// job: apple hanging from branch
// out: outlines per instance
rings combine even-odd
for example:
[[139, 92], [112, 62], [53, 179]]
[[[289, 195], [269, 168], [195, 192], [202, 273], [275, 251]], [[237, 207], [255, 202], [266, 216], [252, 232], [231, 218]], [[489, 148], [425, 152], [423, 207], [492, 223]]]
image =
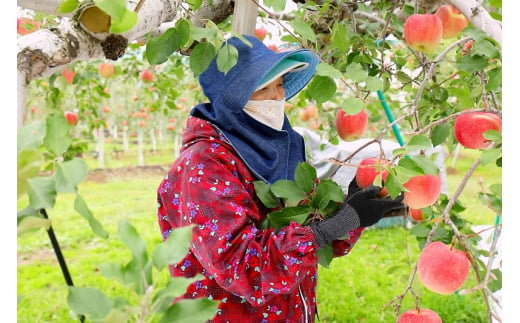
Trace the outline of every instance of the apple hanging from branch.
[[434, 311], [429, 309], [423, 308], [417, 309], [413, 308], [404, 312], [399, 316], [398, 323], [442, 323], [440, 316]]
[[470, 265], [467, 257], [463, 251], [449, 246], [440, 241], [434, 241], [424, 247], [420, 254], [417, 267], [418, 278], [425, 287], [434, 292], [441, 294], [451, 294], [461, 287], [468, 277]]
[[[378, 175], [380, 176], [384, 184], [384, 182], [389, 173], [385, 166], [389, 164], [386, 160], [373, 157], [369, 157], [362, 160], [359, 164], [355, 174], [356, 181], [358, 185], [361, 189], [365, 188], [372, 184]], [[384, 197], [388, 195], [388, 192], [386, 188], [384, 188], [378, 193], [378, 197]]]
[[403, 185], [406, 189], [404, 196], [403, 203], [407, 205], [411, 208], [418, 209], [429, 206], [436, 202], [440, 195], [441, 187], [441, 181], [438, 176], [430, 174], [425, 174], [421, 175], [417, 175], [412, 177], [405, 183]]
[[490, 130], [494, 130], [500, 133], [502, 132], [502, 119], [497, 115], [493, 113], [475, 111], [477, 112], [464, 113], [456, 117], [454, 124], [454, 134], [458, 142], [464, 147], [472, 149], [485, 149], [489, 147], [492, 142], [484, 137], [484, 133]]
[[404, 24], [404, 39], [408, 46], [414, 50], [425, 53], [431, 53], [436, 49], [442, 39], [443, 31], [442, 23], [439, 17], [434, 14], [413, 14], [407, 18]]
[[338, 135], [342, 140], [347, 141], [352, 141], [361, 138], [365, 133], [368, 126], [368, 115], [365, 109], [363, 109], [359, 112], [355, 114], [348, 114], [342, 109], [338, 109], [335, 119], [335, 127]]
[[441, 5], [434, 14], [440, 18], [443, 27], [443, 31], [442, 38], [447, 39], [455, 37], [468, 25], [468, 20], [455, 6], [451, 5]]
[[109, 78], [114, 74], [115, 70], [115, 66], [112, 64], [108, 62], [103, 62], [99, 64], [98, 69], [98, 73], [101, 77], [105, 78]]

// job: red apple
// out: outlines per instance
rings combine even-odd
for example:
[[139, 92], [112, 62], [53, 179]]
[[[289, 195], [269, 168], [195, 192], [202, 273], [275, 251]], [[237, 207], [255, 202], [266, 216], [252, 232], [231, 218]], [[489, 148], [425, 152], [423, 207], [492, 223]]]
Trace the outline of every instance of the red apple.
[[419, 209], [409, 208], [408, 212], [410, 216], [414, 221], [419, 221], [417, 222], [423, 221], [423, 214], [421, 209]]
[[78, 121], [78, 117], [77, 114], [71, 111], [65, 111], [64, 114], [65, 118], [66, 118], [69, 125], [72, 126], [76, 125]]
[[435, 14], [440, 18], [443, 27], [443, 31], [442, 38], [446, 39], [456, 37], [468, 24], [468, 19], [453, 5], [446, 4], [439, 7]]
[[352, 141], [361, 138], [365, 133], [368, 126], [368, 114], [364, 109], [357, 113], [352, 115], [347, 114], [346, 112], [341, 109], [339, 109], [336, 114], [335, 121], [335, 127], [339, 137], [345, 141]]
[[21, 18], [17, 18], [17, 34], [21, 35], [25, 35], [31, 33], [40, 29], [40, 22], [37, 21], [30, 18], [24, 17], [19, 17]]
[[441, 181], [439, 177], [431, 174], [426, 174], [422, 175], [417, 175], [412, 177], [405, 183], [402, 185], [408, 190], [404, 192], [404, 196], [403, 203], [407, 205], [411, 208], [417, 209], [429, 206], [433, 204], [438, 199], [440, 195], [441, 185]]
[[105, 78], [109, 78], [114, 74], [115, 70], [115, 69], [114, 65], [108, 62], [101, 62], [98, 67], [98, 71], [99, 75]]
[[[360, 162], [356, 171], [356, 180], [358, 185], [361, 189], [365, 188], [373, 183], [376, 176], [380, 174], [384, 182], [388, 174], [388, 170], [383, 167], [389, 163], [385, 160], [374, 157], [370, 157], [364, 159]], [[378, 195], [380, 197], [384, 197], [388, 195], [388, 192], [386, 188], [383, 188]]]
[[153, 81], [154, 77], [153, 73], [149, 70], [148, 69], [144, 69], [140, 74], [140, 79], [144, 82], [149, 83]]
[[424, 308], [418, 310], [416, 309], [411, 309], [406, 311], [402, 313], [398, 320], [398, 323], [442, 323], [442, 321], [438, 314], [432, 310]]
[[275, 52], [278, 52], [279, 51], [277, 46], [273, 44], [269, 45], [268, 44], [268, 48]]
[[454, 134], [458, 142], [464, 147], [472, 149], [487, 149], [492, 142], [484, 138], [483, 134], [489, 130], [495, 130], [501, 133], [502, 131], [502, 120], [497, 114], [486, 112], [477, 112], [473, 112], [462, 114], [456, 117], [454, 124]]
[[256, 28], [254, 32], [255, 37], [259, 39], [261, 41], [263, 41], [267, 35], [267, 30], [263, 27], [258, 27], [260, 28]]
[[404, 38], [409, 47], [419, 52], [428, 53], [432, 52], [436, 49], [442, 38], [443, 32], [442, 22], [438, 16], [434, 14], [413, 14], [407, 18], [404, 24]]
[[434, 241], [425, 246], [421, 252], [419, 257], [417, 271], [419, 280], [425, 287], [434, 292], [441, 294], [451, 294], [461, 287], [466, 280], [468, 276], [470, 266], [469, 261], [464, 252], [458, 249], [453, 248], [439, 241]]
[[67, 66], [65, 66], [62, 71], [62, 75], [65, 79], [68, 85], [72, 84], [73, 80], [74, 80], [75, 72], [72, 70]]

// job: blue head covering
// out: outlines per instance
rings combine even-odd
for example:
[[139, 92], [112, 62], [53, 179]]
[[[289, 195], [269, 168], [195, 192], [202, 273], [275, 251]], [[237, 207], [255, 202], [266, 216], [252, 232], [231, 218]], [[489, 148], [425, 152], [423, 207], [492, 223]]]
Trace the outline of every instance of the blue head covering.
[[305, 160], [305, 149], [303, 138], [293, 130], [286, 116], [281, 132], [276, 130], [256, 120], [247, 114], [243, 109], [245, 105], [258, 86], [277, 76], [284, 66], [291, 65], [293, 61], [303, 62], [307, 66], [284, 74], [283, 81], [286, 101], [297, 94], [311, 80], [319, 59], [309, 50], [304, 49], [282, 52], [274, 52], [253, 36], [243, 36], [253, 45], [251, 47], [235, 36], [227, 41], [238, 50], [238, 60], [236, 65], [225, 74], [217, 69], [216, 60], [212, 61], [206, 71], [199, 75], [199, 82], [210, 103], [199, 104], [193, 108], [190, 114], [208, 121], [217, 127], [226, 137], [249, 168], [258, 178], [270, 183], [280, 179], [293, 179], [295, 169], [298, 163]]

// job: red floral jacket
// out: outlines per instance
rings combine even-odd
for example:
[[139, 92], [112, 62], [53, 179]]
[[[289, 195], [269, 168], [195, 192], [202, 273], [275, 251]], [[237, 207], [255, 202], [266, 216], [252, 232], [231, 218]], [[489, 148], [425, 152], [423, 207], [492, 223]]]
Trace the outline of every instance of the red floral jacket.
[[[203, 275], [205, 279], [192, 283], [184, 294], [176, 299], [192, 299], [204, 297], [221, 302], [216, 315], [210, 322], [313, 322], [316, 314], [317, 244], [310, 228], [293, 223], [277, 232], [272, 229], [259, 230], [258, 225], [270, 211], [264, 207], [255, 194], [252, 174], [225, 138], [207, 121], [190, 116], [183, 137], [183, 144], [179, 156], [158, 188], [158, 219], [163, 238], [166, 239], [171, 231], [178, 227], [195, 223], [190, 250], [183, 260], [170, 266], [170, 274], [175, 277], [192, 277], [199, 273]], [[348, 239], [333, 242], [334, 256], [346, 255], [358, 240], [363, 229], [352, 230]]]

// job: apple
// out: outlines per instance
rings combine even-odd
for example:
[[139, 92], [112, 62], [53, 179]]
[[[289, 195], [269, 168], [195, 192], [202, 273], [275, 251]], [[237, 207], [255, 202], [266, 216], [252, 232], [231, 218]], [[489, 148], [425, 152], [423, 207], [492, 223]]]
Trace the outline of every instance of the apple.
[[146, 121], [145, 120], [141, 120], [138, 122], [138, 126], [140, 127], [144, 127], [146, 125]]
[[109, 107], [105, 105], [102, 107], [103, 112], [108, 113], [111, 111], [110, 107]]
[[72, 70], [67, 66], [65, 66], [62, 71], [61, 73], [63, 77], [64, 77], [68, 85], [72, 84], [73, 80], [74, 80], [75, 72]]
[[115, 70], [115, 69], [114, 65], [108, 62], [101, 62], [98, 67], [98, 71], [99, 75], [105, 78], [109, 78], [114, 74]]
[[414, 50], [425, 53], [431, 53], [436, 49], [442, 38], [443, 32], [442, 22], [438, 16], [434, 14], [413, 14], [407, 18], [404, 24], [404, 39], [408, 46]]
[[445, 4], [440, 6], [435, 13], [440, 19], [442, 23], [443, 29], [442, 38], [446, 39], [456, 37], [468, 24], [468, 19], [453, 5], [449, 4]]
[[317, 119], [318, 113], [318, 111], [317, 106], [316, 106], [312, 104], [308, 104], [304, 109], [300, 110], [299, 115], [300, 120], [304, 121], [305, 122], [309, 121], [312, 117], [312, 119]]
[[404, 312], [399, 316], [398, 323], [442, 323], [442, 321], [438, 314], [434, 311], [426, 308], [419, 309], [410, 309]]
[[474, 41], [472, 40], [473, 39], [469, 40], [463, 45], [462, 54], [465, 55], [469, 53], [472, 47]]
[[260, 40], [261, 41], [262, 41], [266, 38], [267, 34], [267, 30], [263, 27], [258, 27], [260, 28], [256, 28], [254, 32], [254, 36]]
[[268, 48], [275, 52], [278, 52], [279, 51], [277, 46], [273, 44], [271, 44], [267, 46]]
[[19, 17], [21, 18], [17, 18], [17, 34], [21, 35], [25, 35], [31, 33], [40, 29], [40, 22], [37, 21], [26, 17]]
[[493, 113], [475, 111], [477, 112], [471, 112], [458, 115], [455, 120], [454, 125], [454, 134], [458, 142], [464, 147], [472, 149], [487, 149], [492, 142], [489, 140], [484, 138], [484, 133], [489, 130], [494, 130], [500, 133], [502, 132], [502, 118]]
[[[388, 174], [388, 170], [383, 167], [389, 163], [385, 160], [374, 157], [369, 157], [362, 160], [359, 164], [357, 168], [355, 177], [358, 185], [361, 189], [365, 188], [372, 184], [373, 184], [375, 178], [380, 174], [384, 182]], [[379, 197], [384, 197], [388, 195], [388, 192], [386, 188], [383, 188], [378, 194]]]
[[402, 185], [408, 190], [404, 192], [404, 196], [403, 203], [407, 205], [411, 208], [419, 209], [425, 207], [432, 205], [440, 197], [441, 181], [439, 177], [431, 174], [425, 174], [421, 175], [412, 176], [407, 182]]
[[451, 247], [440, 241], [434, 241], [424, 247], [419, 256], [417, 267], [418, 278], [425, 287], [434, 292], [441, 294], [451, 294], [461, 287], [468, 277], [470, 265], [468, 258], [463, 251]]
[[66, 111], [65, 110], [64, 115], [69, 125], [72, 126], [76, 125], [78, 121], [78, 117], [77, 114], [71, 111]]
[[336, 113], [335, 122], [335, 127], [339, 137], [345, 141], [352, 141], [361, 138], [364, 134], [368, 126], [368, 115], [365, 109], [355, 114], [348, 114], [340, 108]]
[[169, 124], [167, 128], [169, 128], [167, 129], [172, 131], [175, 130], [175, 125], [173, 124]]
[[414, 221], [419, 221], [417, 222], [423, 221], [423, 214], [421, 209], [409, 208], [408, 212], [410, 216]]
[[149, 83], [153, 81], [154, 77], [153, 73], [149, 70], [148, 69], [144, 69], [140, 74], [140, 79], [144, 82]]

